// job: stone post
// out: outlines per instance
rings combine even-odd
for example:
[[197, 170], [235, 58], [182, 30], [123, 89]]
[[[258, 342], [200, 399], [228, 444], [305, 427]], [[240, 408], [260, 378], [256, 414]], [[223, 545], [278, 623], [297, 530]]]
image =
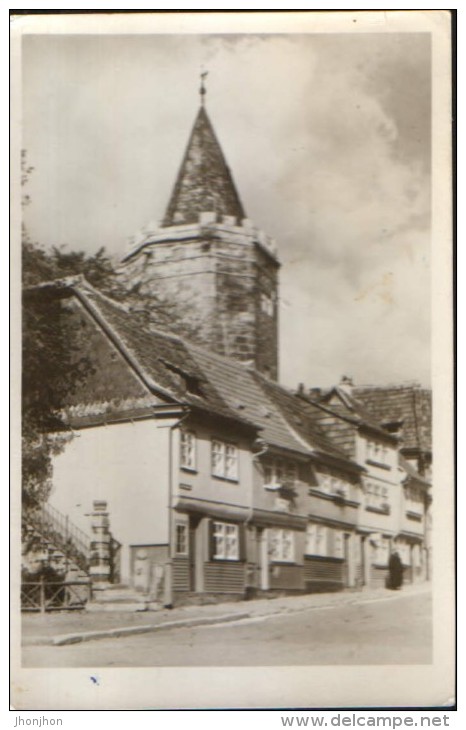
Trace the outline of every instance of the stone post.
[[110, 545], [111, 537], [109, 529], [109, 521], [106, 501], [94, 501], [91, 515], [91, 536], [92, 534], [90, 549], [91, 556], [90, 561], [90, 574], [93, 590], [100, 590], [106, 588], [110, 584], [111, 564], [111, 560]]
[[173, 604], [173, 594], [172, 587], [173, 567], [172, 562], [169, 558], [166, 562], [164, 566], [163, 587], [163, 606], [166, 608], [172, 608]]
[[352, 588], [355, 587], [356, 579], [356, 567], [355, 563], [356, 543], [357, 543], [356, 536], [351, 533], [345, 533], [344, 536], [345, 543], [344, 544], [344, 554], [346, 562], [346, 587]]
[[364, 586], [371, 586], [371, 551], [370, 547], [369, 536], [363, 536], [363, 563], [364, 567], [363, 572], [364, 582]]
[[267, 529], [263, 529], [261, 537], [261, 575], [260, 586], [261, 590], [269, 590], [270, 586], [269, 565], [269, 554], [268, 533]]

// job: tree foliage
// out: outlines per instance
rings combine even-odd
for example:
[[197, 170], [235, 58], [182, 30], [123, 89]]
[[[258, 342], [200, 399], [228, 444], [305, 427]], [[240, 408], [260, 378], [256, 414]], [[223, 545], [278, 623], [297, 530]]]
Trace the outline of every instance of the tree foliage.
[[[72, 275], [82, 274], [94, 285], [102, 290], [121, 295], [112, 263], [103, 248], [93, 255], [56, 248], [47, 251], [32, 241], [24, 224], [22, 230], [22, 269], [23, 291], [22, 324], [22, 499], [25, 513], [46, 501], [51, 490], [52, 459], [64, 446], [72, 435], [62, 415], [68, 397], [86, 377], [92, 366], [80, 353], [80, 331], [65, 317], [60, 298], [44, 291], [34, 290], [35, 285]], [[22, 153], [22, 184], [25, 185], [33, 168], [28, 166], [25, 153]], [[23, 195], [23, 207], [29, 204], [29, 196]]]
[[52, 456], [62, 448], [67, 439], [66, 426], [61, 415], [67, 396], [86, 375], [88, 364], [77, 352], [77, 341], [71, 329], [63, 327], [63, 314], [60, 299], [30, 297], [26, 295], [23, 302], [22, 397], [22, 471], [23, 505], [27, 510], [46, 500], [51, 489]]
[[[59, 296], [38, 285], [71, 276], [83, 275], [90, 284], [106, 295], [125, 304], [131, 309], [136, 326], [164, 328], [185, 336], [193, 335], [182, 323], [183, 318], [174, 304], [161, 303], [153, 293], [124, 282], [104, 248], [100, 248], [95, 254], [69, 250], [65, 246], [46, 249], [33, 242], [24, 224], [22, 228], [23, 333], [22, 372], [22, 468], [23, 506], [26, 511], [40, 505], [48, 499], [52, 484], [52, 458], [62, 450], [72, 433], [61, 416], [68, 398], [84, 380], [91, 369], [91, 363], [81, 355], [79, 329], [68, 317], [65, 324], [63, 310]], [[24, 151], [21, 158], [22, 172], [22, 185], [26, 185], [33, 168], [29, 166]], [[23, 193], [23, 208], [30, 203], [29, 197]]]

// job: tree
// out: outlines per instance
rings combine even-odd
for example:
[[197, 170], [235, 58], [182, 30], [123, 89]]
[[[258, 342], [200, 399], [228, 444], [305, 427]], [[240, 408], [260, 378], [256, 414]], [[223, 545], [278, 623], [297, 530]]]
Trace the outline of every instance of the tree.
[[[131, 309], [136, 326], [165, 328], [183, 335], [189, 335], [182, 325], [175, 307], [161, 302], [151, 293], [145, 293], [125, 283], [103, 247], [94, 254], [68, 250], [63, 246], [46, 250], [32, 240], [23, 223], [22, 230], [23, 332], [22, 388], [22, 471], [23, 505], [25, 512], [43, 504], [50, 494], [53, 456], [61, 451], [71, 436], [71, 431], [62, 416], [68, 398], [84, 380], [91, 369], [91, 362], [81, 356], [79, 329], [67, 317], [66, 324], [60, 298], [36, 287], [42, 283], [80, 274], [93, 286], [106, 295], [125, 304]], [[23, 150], [21, 159], [22, 171], [22, 185], [25, 186], [34, 168], [28, 165], [26, 154]], [[22, 206], [30, 204], [29, 196], [23, 194]]]
[[68, 398], [84, 380], [93, 367], [87, 358], [81, 356], [79, 328], [64, 315], [60, 299], [33, 287], [38, 284], [82, 273], [90, 283], [107, 293], [122, 297], [123, 289], [117, 282], [114, 268], [103, 248], [93, 255], [54, 248], [49, 252], [30, 241], [26, 235], [23, 239], [22, 253], [23, 297], [22, 403], [22, 468], [23, 506], [26, 512], [44, 503], [48, 498], [52, 484], [52, 457], [62, 450], [71, 436], [71, 431], [61, 416]]
[[[68, 396], [84, 378], [90, 366], [86, 359], [79, 356], [79, 333], [71, 327], [63, 327], [63, 314], [60, 300], [34, 293], [30, 286], [71, 273], [78, 273], [73, 269], [77, 257], [82, 266], [87, 265], [93, 276], [103, 278], [109, 267], [109, 263], [102, 250], [94, 257], [87, 257], [82, 253], [64, 259], [59, 249], [49, 253], [32, 242], [24, 223], [22, 229], [22, 267], [23, 289], [22, 326], [22, 500], [24, 517], [47, 500], [51, 489], [52, 465], [53, 455], [59, 452], [70, 438], [70, 432], [62, 416], [62, 410]], [[26, 185], [33, 168], [27, 164], [26, 154], [23, 150], [21, 158], [22, 174], [22, 186]], [[29, 196], [23, 195], [22, 202], [23, 208], [29, 204]]]
[[79, 357], [79, 333], [63, 325], [63, 313], [60, 300], [26, 294], [23, 300], [22, 396], [22, 498], [25, 511], [33, 509], [46, 501], [51, 489], [52, 457], [62, 449], [70, 437], [70, 432], [61, 414], [67, 397], [86, 376], [90, 365], [85, 358]]

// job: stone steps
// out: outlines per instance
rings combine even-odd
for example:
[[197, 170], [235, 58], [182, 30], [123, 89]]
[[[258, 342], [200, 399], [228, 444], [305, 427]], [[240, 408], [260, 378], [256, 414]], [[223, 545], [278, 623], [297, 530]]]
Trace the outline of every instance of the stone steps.
[[153, 600], [150, 595], [139, 592], [128, 586], [119, 584], [108, 586], [102, 589], [93, 589], [92, 601], [87, 606], [87, 610], [92, 612], [119, 611], [136, 611], [157, 610], [161, 608], [161, 604]]

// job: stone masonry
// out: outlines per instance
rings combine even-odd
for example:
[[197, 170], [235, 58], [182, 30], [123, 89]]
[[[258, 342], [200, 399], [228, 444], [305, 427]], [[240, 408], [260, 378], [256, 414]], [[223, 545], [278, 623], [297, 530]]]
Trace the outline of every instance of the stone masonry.
[[152, 231], [146, 231], [122, 262], [122, 275], [129, 285], [144, 294], [150, 294], [169, 306], [183, 324], [185, 335], [217, 353], [249, 363], [262, 373], [274, 379], [278, 379], [278, 276], [279, 264], [274, 241], [256, 227], [247, 219], [219, 144], [205, 110], [200, 107], [162, 225]]

